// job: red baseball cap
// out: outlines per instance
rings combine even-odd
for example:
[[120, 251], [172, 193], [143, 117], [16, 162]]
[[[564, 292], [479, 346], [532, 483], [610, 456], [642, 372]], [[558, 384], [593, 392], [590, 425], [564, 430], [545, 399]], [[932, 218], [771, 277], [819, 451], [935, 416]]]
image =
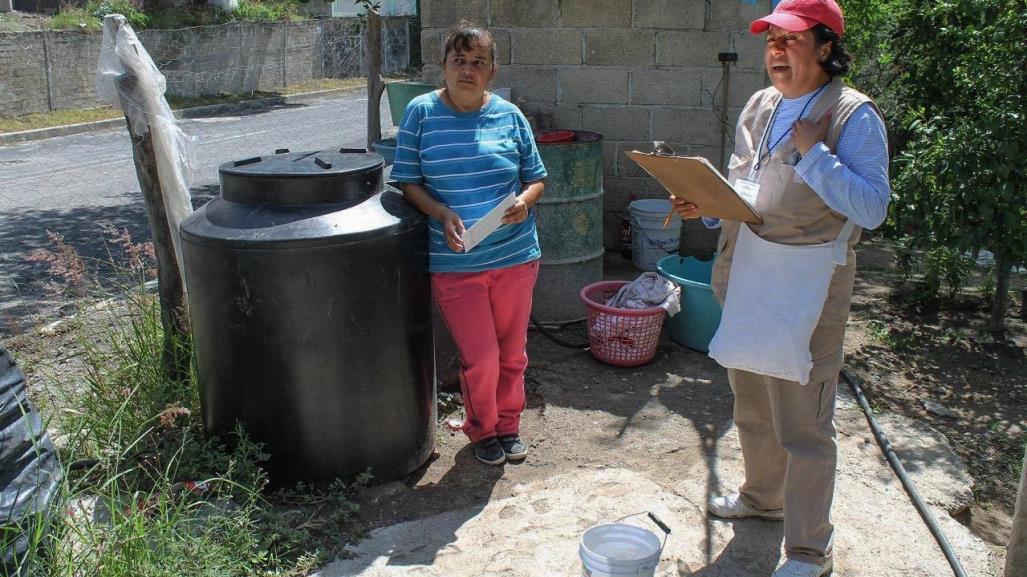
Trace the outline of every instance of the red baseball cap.
[[764, 32], [772, 25], [794, 32], [806, 30], [818, 24], [823, 24], [842, 37], [844, 30], [844, 22], [842, 12], [835, 0], [782, 0], [770, 15], [753, 21], [750, 26], [750, 31], [755, 34]]

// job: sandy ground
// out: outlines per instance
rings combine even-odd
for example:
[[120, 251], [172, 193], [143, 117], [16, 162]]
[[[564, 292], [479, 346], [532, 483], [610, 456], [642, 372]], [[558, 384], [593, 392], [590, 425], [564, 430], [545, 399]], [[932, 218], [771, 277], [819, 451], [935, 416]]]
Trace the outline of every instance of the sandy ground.
[[[521, 430], [532, 451], [524, 463], [492, 468], [476, 462], [465, 439], [439, 426], [436, 458], [410, 478], [367, 491], [361, 512], [369, 537], [351, 547], [354, 558], [333, 563], [318, 573], [325, 577], [347, 576], [580, 575], [577, 547], [584, 529], [641, 511], [656, 511], [673, 529], [656, 575], [769, 576], [782, 557], [782, 524], [755, 520], [729, 522], [709, 518], [703, 505], [710, 496], [729, 491], [741, 482], [741, 456], [731, 418], [732, 396], [724, 371], [703, 354], [681, 347], [664, 336], [653, 361], [641, 367], [621, 368], [598, 363], [589, 353], [558, 347], [535, 330], [529, 336], [528, 404]], [[839, 430], [840, 460], [834, 514], [836, 527], [836, 576], [932, 576], [949, 574], [948, 564], [879, 451], [861, 411], [843, 385], [836, 417]], [[888, 424], [907, 455], [923, 492], [970, 575], [994, 575], [1000, 570], [1002, 551], [980, 539], [946, 513], [971, 501], [971, 479], [943, 436], [922, 424], [897, 417]], [[626, 278], [637, 273], [617, 261], [608, 259], [607, 276]], [[585, 340], [583, 323], [560, 332], [565, 340]]]

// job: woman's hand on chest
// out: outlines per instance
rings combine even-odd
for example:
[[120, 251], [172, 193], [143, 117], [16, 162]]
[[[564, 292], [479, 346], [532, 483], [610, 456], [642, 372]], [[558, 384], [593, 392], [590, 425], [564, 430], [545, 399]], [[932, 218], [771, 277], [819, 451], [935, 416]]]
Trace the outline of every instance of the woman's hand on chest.
[[828, 112], [820, 121], [816, 122], [804, 118], [799, 120], [794, 123], [791, 131], [794, 145], [801, 155], [805, 156], [814, 145], [825, 140], [831, 122], [832, 112]]

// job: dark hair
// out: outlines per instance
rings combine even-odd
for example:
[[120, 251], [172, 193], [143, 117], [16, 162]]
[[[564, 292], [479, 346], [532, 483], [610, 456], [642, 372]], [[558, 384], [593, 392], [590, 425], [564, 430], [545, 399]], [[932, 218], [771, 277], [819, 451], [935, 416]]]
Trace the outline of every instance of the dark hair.
[[449, 32], [445, 41], [442, 57], [443, 66], [449, 53], [455, 51], [464, 52], [472, 50], [476, 45], [487, 49], [494, 68], [496, 64], [496, 46], [493, 36], [489, 31], [466, 20], [460, 20]]
[[831, 49], [828, 56], [820, 65], [830, 77], [847, 74], [849, 71], [852, 57], [846, 50], [842, 44], [839, 35], [824, 24], [817, 24], [811, 28], [817, 45], [822, 45], [828, 42], [831, 42]]

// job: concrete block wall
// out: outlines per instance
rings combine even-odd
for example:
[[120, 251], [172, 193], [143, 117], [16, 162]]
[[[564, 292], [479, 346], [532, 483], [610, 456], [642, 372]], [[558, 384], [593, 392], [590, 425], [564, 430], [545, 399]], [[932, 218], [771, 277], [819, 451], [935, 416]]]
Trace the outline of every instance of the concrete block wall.
[[[666, 191], [624, 155], [625, 150], [650, 149], [653, 140], [665, 140], [680, 153], [703, 156], [718, 166], [721, 161], [721, 131], [726, 129], [726, 155], [730, 155], [737, 116], [752, 92], [769, 84], [762, 64], [764, 39], [748, 33], [749, 22], [770, 12], [770, 0], [759, 0], [755, 6], [738, 0], [421, 0], [423, 80], [434, 83], [441, 77], [440, 53], [447, 29], [462, 18], [490, 28], [496, 38], [500, 70], [495, 86], [512, 88], [513, 98], [540, 130], [570, 129], [595, 131], [604, 134], [604, 242], [608, 249], [617, 247], [621, 218], [631, 198], [664, 198]], [[713, 250], [716, 236], [698, 223], [686, 223], [684, 254], [703, 253]], [[726, 119], [721, 110], [723, 68], [717, 57], [720, 52], [737, 52], [739, 61], [730, 65]]]
[[[355, 29], [355, 20], [338, 18], [285, 23], [240, 23], [175, 30], [144, 30], [138, 32], [139, 39], [165, 77], [168, 94], [187, 97], [278, 90], [284, 86], [321, 78], [337, 78], [359, 76], [366, 73], [363, 36]], [[95, 78], [101, 43], [101, 34], [75, 31], [0, 33], [0, 116], [18, 116], [26, 113], [99, 106], [95, 94]], [[383, 67], [385, 72], [401, 71], [409, 67], [409, 17], [384, 18], [383, 49]]]

